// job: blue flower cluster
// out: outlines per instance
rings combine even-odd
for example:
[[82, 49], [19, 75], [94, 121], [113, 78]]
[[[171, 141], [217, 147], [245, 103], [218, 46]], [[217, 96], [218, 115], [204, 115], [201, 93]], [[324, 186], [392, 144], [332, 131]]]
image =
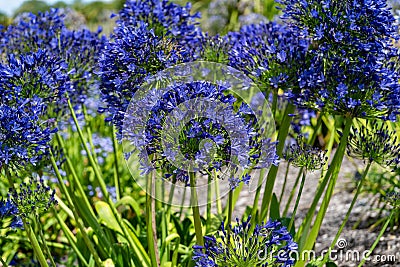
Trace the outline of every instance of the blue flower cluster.
[[102, 99], [107, 105], [99, 109], [100, 112], [108, 112], [108, 120], [120, 127], [122, 123], [123, 115], [133, 95], [143, 82], [145, 78], [165, 68], [178, 63], [192, 61], [198, 57], [202, 34], [195, 21], [199, 14], [190, 15], [190, 4], [183, 7], [166, 0], [132, 0], [125, 3], [124, 7], [119, 13], [116, 27], [100, 58], [101, 89]]
[[17, 214], [23, 218], [27, 218], [31, 215], [38, 216], [47, 211], [52, 207], [57, 204], [57, 200], [55, 200], [55, 190], [51, 190], [49, 186], [45, 185], [44, 180], [42, 179], [29, 178], [29, 183], [22, 182], [19, 186], [19, 190], [12, 188], [11, 187], [8, 198], [12, 203], [18, 210]]
[[279, 89], [287, 90], [297, 84], [298, 74], [298, 70], [300, 66], [305, 60], [306, 53], [308, 49], [309, 43], [306, 39], [300, 38], [297, 31], [293, 31], [290, 27], [273, 22], [267, 23], [255, 24], [242, 27], [239, 32], [230, 32], [225, 38], [231, 47], [229, 50], [229, 65], [243, 72], [251, 77], [268, 95], [272, 90], [276, 91]]
[[377, 117], [394, 120], [399, 112], [400, 94], [399, 76], [394, 63], [399, 54], [393, 44], [393, 40], [399, 39], [393, 16], [385, 0], [359, 0], [351, 1], [313, 0], [307, 1], [279, 0], [283, 7], [283, 19], [288, 22], [291, 28], [306, 39], [311, 40], [311, 44], [302, 65], [300, 65], [297, 86], [292, 87], [287, 95], [298, 105], [334, 113], [355, 117]]
[[205, 245], [201, 246], [195, 245], [193, 259], [198, 267], [238, 266], [294, 266], [294, 260], [291, 256], [292, 252], [297, 251], [298, 247], [290, 234], [284, 226], [279, 221], [269, 221], [260, 225], [256, 225], [253, 230], [250, 224], [250, 217], [245, 221], [239, 222], [238, 218], [235, 226], [229, 225], [230, 230], [225, 230], [223, 222], [221, 225], [221, 229], [216, 236], [205, 236]]
[[54, 126], [54, 119], [60, 110], [60, 107], [63, 103], [63, 96], [71, 87], [67, 73], [67, 68], [64, 62], [49, 55], [44, 50], [39, 50], [34, 53], [29, 53], [18, 56], [11, 54], [8, 57], [7, 63], [0, 64], [0, 122], [1, 126], [0, 131], [0, 166], [10, 169], [29, 165], [36, 165], [47, 155], [50, 144], [51, 134], [57, 130]]
[[9, 227], [12, 229], [20, 228], [21, 230], [23, 227], [23, 223], [20, 216], [18, 216], [19, 212], [17, 207], [8, 199], [6, 200], [0, 200], [0, 222], [3, 224], [0, 224], [0, 229], [4, 229], [4, 227]]
[[[162, 169], [165, 178], [182, 182], [188, 184], [188, 171], [209, 173], [213, 170], [221, 171], [223, 167], [239, 167], [248, 168], [256, 165], [261, 168], [267, 167], [277, 162], [277, 157], [275, 151], [275, 144], [261, 139], [256, 118], [247, 104], [239, 101], [232, 95], [228, 93], [228, 88], [223, 85], [215, 85], [209, 82], [199, 81], [183, 84], [174, 84], [168, 87], [165, 93], [161, 96], [142, 100], [131, 108], [126, 116], [123, 133], [128, 139], [141, 152], [140, 161], [144, 175], [155, 169]], [[191, 119], [185, 123], [180, 130], [180, 126], [186, 115]], [[144, 133], [136, 133], [141, 125], [145, 125]], [[239, 181], [248, 182], [249, 176], [243, 176]], [[189, 110], [175, 109], [181, 104]], [[192, 107], [200, 114], [192, 114]], [[231, 186], [233, 187], [237, 180], [232, 180]], [[160, 94], [158, 90], [154, 95]]]
[[106, 40], [105, 36], [100, 36], [101, 29], [96, 32], [92, 32], [86, 29], [74, 30], [69, 30], [64, 23], [65, 15], [62, 10], [53, 9], [43, 13], [40, 12], [36, 15], [29, 13], [16, 19], [13, 23], [4, 30], [0, 39], [0, 54], [6, 55], [13, 54], [23, 55], [29, 52], [35, 52], [43, 50], [50, 56], [64, 60], [67, 68], [70, 79], [73, 83], [73, 88], [68, 92], [73, 103], [77, 105], [83, 103], [87, 96], [88, 91], [93, 87], [97, 88], [98, 84], [98, 76], [93, 74], [95, 72], [100, 51]]

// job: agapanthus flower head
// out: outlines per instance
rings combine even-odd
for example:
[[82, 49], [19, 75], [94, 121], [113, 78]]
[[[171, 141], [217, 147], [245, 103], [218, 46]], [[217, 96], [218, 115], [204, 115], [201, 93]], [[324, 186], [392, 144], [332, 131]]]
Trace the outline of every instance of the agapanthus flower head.
[[299, 64], [297, 82], [287, 92], [288, 97], [298, 105], [333, 113], [355, 117], [388, 118], [394, 121], [399, 111], [399, 96], [400, 92], [399, 77], [395, 64], [398, 54], [393, 41], [399, 38], [393, 16], [386, 4], [385, 0], [325, 1], [314, 0], [306, 1], [279, 0], [283, 7], [283, 19], [290, 24], [292, 29], [312, 42], [303, 61]]
[[196, 20], [201, 17], [199, 13], [191, 14], [191, 3], [188, 2], [185, 6], [181, 6], [170, 1], [166, 0], [129, 0], [125, 2], [123, 9], [119, 11], [117, 23], [120, 24], [130, 25], [136, 27], [143, 23], [147, 25], [149, 29], [152, 29], [157, 37], [166, 37], [179, 42], [184, 47], [188, 49], [197, 49], [194, 47], [190, 48], [190, 46], [198, 45], [201, 40], [202, 33]]
[[384, 200], [392, 206], [393, 208], [400, 209], [400, 192], [396, 191], [390, 191], [392, 192], [388, 192], [384, 197]]
[[45, 184], [44, 180], [40, 178], [36, 179], [31, 177], [28, 182], [22, 182], [18, 189], [10, 188], [8, 199], [17, 207], [18, 211], [18, 215], [23, 218], [27, 218], [31, 215], [35, 216], [39, 216], [48, 211], [52, 206], [57, 205], [57, 201], [55, 198], [55, 191]]
[[251, 77], [255, 83], [259, 84], [264, 89], [267, 96], [272, 90], [284, 89], [291, 88], [297, 83], [299, 65], [304, 62], [309, 43], [306, 39], [299, 37], [299, 33], [291, 29], [287, 26], [273, 22], [269, 23], [263, 23], [250, 25], [242, 27], [239, 32], [231, 32], [226, 35], [226, 42], [230, 43], [229, 54], [229, 65], [243, 72]]
[[46, 115], [47, 104], [37, 97], [30, 98], [19, 98], [13, 99], [12, 106], [0, 101], [0, 168], [5, 168], [9, 169], [25, 167], [28, 165], [36, 165], [46, 158], [49, 152], [51, 136], [57, 129], [53, 128], [51, 119], [43, 119]]
[[2, 78], [0, 81], [0, 102], [11, 106], [15, 104], [18, 99], [31, 99], [38, 97], [49, 106], [48, 111], [54, 112], [59, 110], [65, 99], [65, 94], [73, 89], [68, 74], [67, 64], [62, 60], [53, 56], [43, 49], [36, 52], [19, 55], [10, 54], [6, 63], [0, 64], [0, 74]]
[[400, 151], [400, 144], [398, 141], [397, 133], [389, 128], [388, 124], [386, 122], [377, 120], [367, 120], [365, 124], [354, 125], [350, 134], [347, 147], [347, 152], [349, 156], [354, 157], [371, 162], [375, 162], [383, 166], [390, 166], [397, 163]]
[[308, 171], [312, 171], [320, 169], [324, 166], [327, 160], [326, 151], [321, 150], [321, 149], [308, 144], [306, 139], [302, 135], [298, 135], [296, 139], [296, 143], [291, 145], [288, 147], [284, 156], [287, 161], [291, 164], [295, 166], [304, 168]]
[[204, 236], [205, 242], [204, 246], [194, 245], [194, 254], [192, 258], [198, 267], [213, 266], [211, 267], [226, 266], [232, 267], [237, 266], [293, 266], [294, 261], [290, 254], [299, 248], [290, 234], [284, 226], [280, 222], [271, 220], [264, 224], [256, 225], [253, 230], [250, 224], [250, 218], [241, 222], [237, 219], [236, 225], [229, 225], [229, 230], [225, 229], [222, 223], [221, 228], [215, 236]]
[[23, 224], [21, 218], [18, 216], [19, 212], [17, 207], [8, 199], [4, 200], [0, 200], [0, 220], [1, 224], [0, 225], [0, 229], [9, 228], [14, 229], [19, 228], [23, 228]]
[[[140, 160], [144, 173], [160, 168], [162, 169], [166, 178], [188, 183], [187, 171], [206, 173], [213, 170], [220, 171], [224, 167], [230, 166], [234, 169], [240, 167], [247, 168], [257, 164], [266, 167], [275, 162], [276, 158], [274, 142], [261, 141], [255, 116], [251, 112], [249, 106], [243, 102], [236, 107], [235, 103], [239, 101], [233, 95], [228, 93], [228, 88], [223, 85], [215, 85], [209, 82], [201, 81], [180, 84], [176, 83], [171, 85], [165, 90], [154, 90], [155, 97], [148, 97], [130, 106], [125, 117], [123, 134], [140, 152]], [[143, 130], [143, 134], [139, 133]]]
[[73, 81], [73, 89], [69, 93], [72, 103], [81, 105], [86, 98], [88, 91], [93, 87], [97, 87], [98, 76], [94, 74], [101, 49], [106, 40], [105, 36], [100, 36], [100, 29], [96, 32], [92, 32], [84, 28], [75, 30], [68, 29], [64, 22], [66, 10], [52, 9], [43, 13], [39, 12], [37, 15], [28, 13], [18, 18], [9, 26], [5, 30], [4, 35], [0, 40], [0, 52], [4, 57], [9, 54], [22, 55], [29, 52], [36, 52], [42, 50], [46, 51], [46, 54], [55, 58], [59, 58], [64, 61], [70, 80]]

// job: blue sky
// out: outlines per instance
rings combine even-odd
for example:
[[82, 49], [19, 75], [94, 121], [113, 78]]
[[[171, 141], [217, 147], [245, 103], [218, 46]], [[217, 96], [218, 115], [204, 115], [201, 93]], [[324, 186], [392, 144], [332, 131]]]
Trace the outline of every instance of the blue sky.
[[[0, 0], [0, 11], [5, 13], [8, 15], [12, 15], [13, 11], [14, 11], [25, 1], [23, 0]], [[60, 0], [46, 0], [44, 1], [50, 4], [58, 1]], [[72, 0], [63, 0], [63, 2], [67, 3], [71, 3], [74, 1]], [[90, 2], [94, 0], [92, 0], [85, 0], [81, 2]]]

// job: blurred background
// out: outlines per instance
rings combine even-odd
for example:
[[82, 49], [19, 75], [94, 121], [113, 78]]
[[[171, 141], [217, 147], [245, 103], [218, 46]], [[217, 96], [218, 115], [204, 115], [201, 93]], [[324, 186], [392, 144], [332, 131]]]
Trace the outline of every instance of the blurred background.
[[[66, 10], [72, 21], [76, 24], [84, 25], [93, 31], [102, 25], [104, 34], [109, 34], [112, 30], [114, 26], [112, 18], [110, 19], [111, 14], [116, 13], [123, 7], [125, 0], [106, 0], [100, 1], [86, 0], [12, 0], [0, 0], [0, 24], [5, 25], [9, 24], [17, 17], [26, 12], [36, 13], [45, 11], [51, 8], [62, 8]], [[278, 11], [274, 0], [191, 0], [193, 12], [200, 12], [202, 16], [201, 23], [203, 30], [213, 34], [224, 34], [229, 31], [237, 30], [243, 25], [268, 21], [277, 19]], [[174, 0], [173, 2], [185, 5], [188, 0]]]

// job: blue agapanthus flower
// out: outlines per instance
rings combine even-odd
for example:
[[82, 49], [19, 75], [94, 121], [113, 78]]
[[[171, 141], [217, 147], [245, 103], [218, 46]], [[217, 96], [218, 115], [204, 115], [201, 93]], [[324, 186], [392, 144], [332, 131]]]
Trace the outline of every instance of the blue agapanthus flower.
[[307, 1], [279, 0], [283, 7], [283, 19], [290, 24], [291, 29], [303, 37], [312, 41], [305, 59], [299, 66], [298, 84], [288, 89], [288, 96], [299, 105], [338, 114], [344, 114], [354, 117], [377, 117], [394, 120], [400, 109], [400, 93], [399, 76], [394, 62], [398, 57], [398, 52], [392, 41], [398, 39], [398, 35], [395, 20], [384, 0], [326, 1], [313, 0]]
[[106, 40], [105, 36], [100, 36], [101, 31], [100, 29], [96, 32], [92, 32], [86, 29], [72, 30], [68, 29], [64, 22], [65, 16], [64, 11], [57, 9], [51, 9], [50, 11], [40, 12], [37, 15], [29, 13], [16, 19], [12, 24], [5, 28], [0, 39], [0, 54], [7, 55], [12, 54], [19, 55], [23, 55], [30, 52], [45, 51], [49, 55], [60, 58], [65, 61], [69, 77], [73, 84], [73, 90], [68, 91], [73, 104], [82, 104], [86, 98], [89, 90], [98, 87], [98, 77], [94, 74], [100, 52]]
[[65, 101], [65, 94], [73, 89], [68, 74], [68, 68], [66, 63], [58, 58], [53, 56], [44, 50], [38, 50], [38, 52], [28, 53], [18, 56], [11, 54], [7, 56], [7, 63], [0, 64], [0, 103], [13, 106], [17, 100], [26, 99], [31, 99], [38, 96], [44, 103], [53, 107], [56, 111]]
[[229, 65], [243, 72], [251, 77], [262, 89], [268, 95], [270, 91], [286, 90], [296, 84], [299, 75], [298, 68], [305, 59], [306, 53], [310, 44], [308, 40], [300, 37], [298, 33], [287, 26], [272, 22], [270, 23], [263, 23], [250, 25], [242, 27], [239, 32], [229, 32], [225, 38], [231, 47], [228, 52], [229, 58]]
[[248, 266], [294, 266], [294, 260], [290, 254], [298, 250], [297, 243], [294, 242], [292, 237], [285, 227], [279, 221], [269, 221], [256, 226], [251, 231], [250, 217], [246, 220], [241, 222], [237, 219], [236, 226], [229, 225], [229, 230], [224, 228], [224, 223], [221, 224], [221, 228], [215, 236], [204, 236], [205, 242], [204, 246], [194, 245], [194, 254], [192, 258], [197, 267]]
[[13, 204], [11, 200], [7, 199], [5, 200], [0, 200], [0, 220], [1, 224], [0, 225], [0, 229], [8, 228], [14, 229], [18, 228], [22, 229], [23, 227], [23, 223], [20, 216], [18, 215], [19, 213], [18, 208]]
[[[220, 171], [225, 167], [239, 168], [264, 168], [277, 163], [277, 157], [275, 151], [275, 144], [262, 138], [256, 118], [247, 104], [236, 99], [233, 95], [228, 93], [228, 88], [222, 84], [218, 85], [202, 81], [170, 85], [165, 91], [154, 89], [149, 95], [155, 95], [144, 99], [129, 108], [124, 120], [123, 136], [139, 150], [140, 161], [144, 175], [155, 169], [162, 169], [164, 177], [173, 181], [188, 182], [188, 171], [206, 174], [214, 170]], [[243, 177], [229, 179], [232, 189], [241, 181], [248, 183], [249, 177], [245, 175]]]
[[117, 24], [109, 42], [103, 51], [100, 61], [101, 87], [102, 99], [106, 105], [98, 110], [102, 112], [106, 112], [110, 115], [106, 118], [118, 126], [122, 124], [123, 115], [133, 95], [146, 78], [174, 64], [192, 61], [197, 58], [201, 39], [201, 33], [195, 21], [198, 15], [190, 15], [190, 5], [183, 7], [165, 0], [159, 0], [139, 1], [127, 1], [123, 8], [119, 13]]
[[48, 154], [48, 150], [50, 147], [51, 134], [57, 129], [52, 128], [52, 121], [43, 119], [46, 113], [47, 104], [37, 97], [30, 98], [19, 98], [15, 99], [13, 105], [8, 105], [0, 102], [0, 168], [19, 168], [28, 165], [36, 165], [42, 161]]

